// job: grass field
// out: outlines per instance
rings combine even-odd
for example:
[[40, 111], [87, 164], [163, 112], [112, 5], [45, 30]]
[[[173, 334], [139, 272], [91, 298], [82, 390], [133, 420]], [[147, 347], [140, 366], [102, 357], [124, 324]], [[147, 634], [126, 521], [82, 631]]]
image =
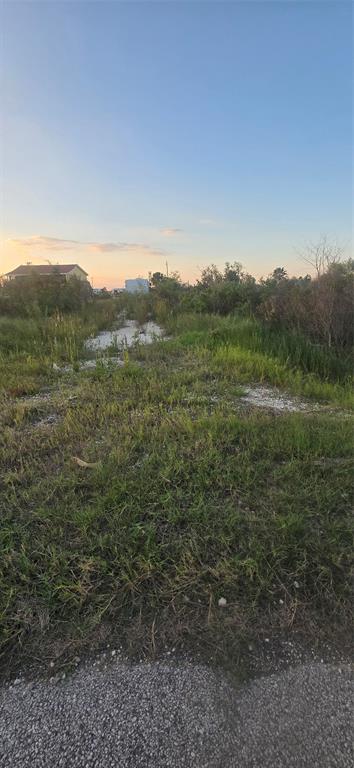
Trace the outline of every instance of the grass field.
[[4, 391], [13, 395], [23, 395], [38, 392], [39, 386], [47, 384], [52, 374], [53, 364], [59, 364], [64, 361], [74, 365], [83, 353], [84, 342], [87, 337], [111, 326], [117, 314], [115, 303], [109, 300], [102, 300], [86, 306], [81, 315], [25, 318], [0, 317], [0, 393]]
[[[1, 472], [0, 589], [1, 654], [4, 666], [23, 658], [50, 660], [73, 656], [115, 635], [140, 654], [158, 651], [166, 645], [236, 646], [258, 633], [301, 630], [311, 637], [349, 632], [351, 619], [350, 565], [352, 550], [352, 487], [353, 425], [351, 415], [341, 410], [354, 404], [348, 382], [336, 381], [300, 367], [269, 350], [251, 349], [247, 330], [208, 317], [170, 322], [173, 339], [126, 353], [124, 368], [100, 367], [88, 372], [55, 373], [51, 364], [56, 360], [78, 360], [85, 335], [112, 321], [109, 313], [90, 323], [72, 319], [69, 335], [61, 328], [60, 343], [53, 347], [52, 336], [41, 329], [35, 349], [21, 334], [20, 324], [14, 326], [11, 344], [2, 344], [0, 367], [2, 389], [0, 447]], [[328, 402], [325, 408], [303, 413], [279, 413], [246, 405], [241, 396], [246, 382], [266, 382], [300, 395]], [[82, 467], [72, 459], [76, 456], [93, 466]], [[227, 598], [226, 608], [218, 608], [219, 597]], [[0, 322], [0, 339], [7, 337]]]

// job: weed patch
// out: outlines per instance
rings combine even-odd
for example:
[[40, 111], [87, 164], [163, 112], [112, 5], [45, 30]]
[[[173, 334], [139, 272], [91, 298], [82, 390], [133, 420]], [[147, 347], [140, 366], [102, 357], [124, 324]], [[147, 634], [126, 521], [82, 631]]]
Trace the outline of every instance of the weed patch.
[[[128, 627], [162, 614], [177, 635], [202, 633], [203, 622], [208, 622], [208, 642], [219, 636], [216, 604], [222, 595], [243, 620], [243, 632], [251, 631], [256, 615], [267, 627], [282, 604], [288, 607], [280, 619], [289, 629], [309, 611], [312, 626], [337, 611], [341, 617], [350, 612], [351, 595], [349, 577], [352, 547], [351, 478], [349, 470], [353, 453], [352, 421], [321, 412], [281, 414], [276, 417], [262, 410], [246, 411], [239, 406], [243, 382], [267, 380], [303, 395], [306, 379], [272, 357], [213, 339], [205, 344], [205, 330], [194, 330], [175, 339], [129, 352], [124, 367], [72, 372], [70, 379], [53, 391], [50, 405], [61, 417], [49, 430], [28, 429], [27, 407], [4, 394], [1, 416], [0, 445], [1, 476], [0, 583], [1, 647], [4, 660], [35, 638], [39, 650], [48, 637], [69, 628], [75, 647], [89, 643], [93, 632], [103, 624], [113, 625], [123, 634]], [[50, 365], [39, 375], [35, 356], [33, 374], [37, 381], [51, 381]], [[71, 459], [77, 456], [92, 467], [81, 466]], [[341, 401], [331, 388], [329, 400]], [[341, 386], [322, 382], [327, 387]]]

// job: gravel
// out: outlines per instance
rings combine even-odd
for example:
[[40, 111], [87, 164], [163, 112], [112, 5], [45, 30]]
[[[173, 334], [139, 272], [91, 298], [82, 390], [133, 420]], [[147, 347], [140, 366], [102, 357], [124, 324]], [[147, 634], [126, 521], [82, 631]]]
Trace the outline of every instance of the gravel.
[[317, 664], [306, 665], [256, 680], [237, 689], [226, 678], [206, 667], [186, 662], [161, 662], [130, 665], [112, 654], [112, 659], [105, 666], [91, 663], [64, 679], [29, 683], [19, 680], [0, 688], [0, 765], [5, 767], [58, 768], [184, 768], [326, 768], [351, 768], [354, 763], [352, 736], [354, 697], [349, 667]]

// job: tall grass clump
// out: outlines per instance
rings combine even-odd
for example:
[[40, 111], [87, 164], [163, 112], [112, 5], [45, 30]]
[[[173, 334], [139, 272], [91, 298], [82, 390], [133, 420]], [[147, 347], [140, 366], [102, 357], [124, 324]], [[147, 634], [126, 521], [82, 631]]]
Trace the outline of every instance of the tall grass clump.
[[220, 347], [212, 353], [210, 363], [212, 368], [217, 370], [227, 377], [243, 383], [256, 382], [267, 383], [280, 388], [284, 388], [296, 395], [308, 397], [320, 401], [327, 401], [339, 406], [354, 409], [354, 395], [352, 387], [348, 384], [343, 385], [328, 381], [324, 381], [314, 374], [305, 374], [299, 369], [291, 369], [275, 357], [263, 353], [251, 351], [238, 346], [225, 345]]
[[217, 315], [193, 314], [182, 314], [169, 320], [167, 324], [168, 332], [181, 336], [186, 345], [194, 342], [212, 349], [222, 345], [235, 345], [244, 349], [256, 352], [264, 353], [278, 360], [290, 368], [299, 369], [305, 373], [317, 374], [322, 379], [327, 379], [334, 382], [348, 382], [351, 378], [353, 370], [353, 358], [350, 352], [339, 354], [320, 345], [313, 343], [299, 333], [272, 329], [252, 318], [242, 318], [235, 316], [221, 317]]
[[62, 314], [58, 312], [49, 317], [37, 316], [32, 318], [12, 317], [0, 317], [0, 354], [24, 354], [39, 356], [48, 355], [56, 359], [66, 359], [71, 361], [77, 358], [81, 352], [84, 341], [90, 335], [110, 327], [117, 316], [117, 309], [114, 301], [104, 301], [88, 304], [80, 313], [68, 314]]

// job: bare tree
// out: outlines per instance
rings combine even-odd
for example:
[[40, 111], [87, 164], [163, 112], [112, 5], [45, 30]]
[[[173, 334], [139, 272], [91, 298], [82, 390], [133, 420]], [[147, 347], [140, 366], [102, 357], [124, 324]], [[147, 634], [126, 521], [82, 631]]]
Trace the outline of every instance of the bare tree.
[[331, 242], [326, 235], [322, 235], [318, 241], [319, 242], [311, 242], [306, 246], [305, 251], [301, 253], [303, 261], [311, 265], [315, 270], [318, 278], [327, 271], [329, 267], [340, 262], [345, 248], [336, 241]]

